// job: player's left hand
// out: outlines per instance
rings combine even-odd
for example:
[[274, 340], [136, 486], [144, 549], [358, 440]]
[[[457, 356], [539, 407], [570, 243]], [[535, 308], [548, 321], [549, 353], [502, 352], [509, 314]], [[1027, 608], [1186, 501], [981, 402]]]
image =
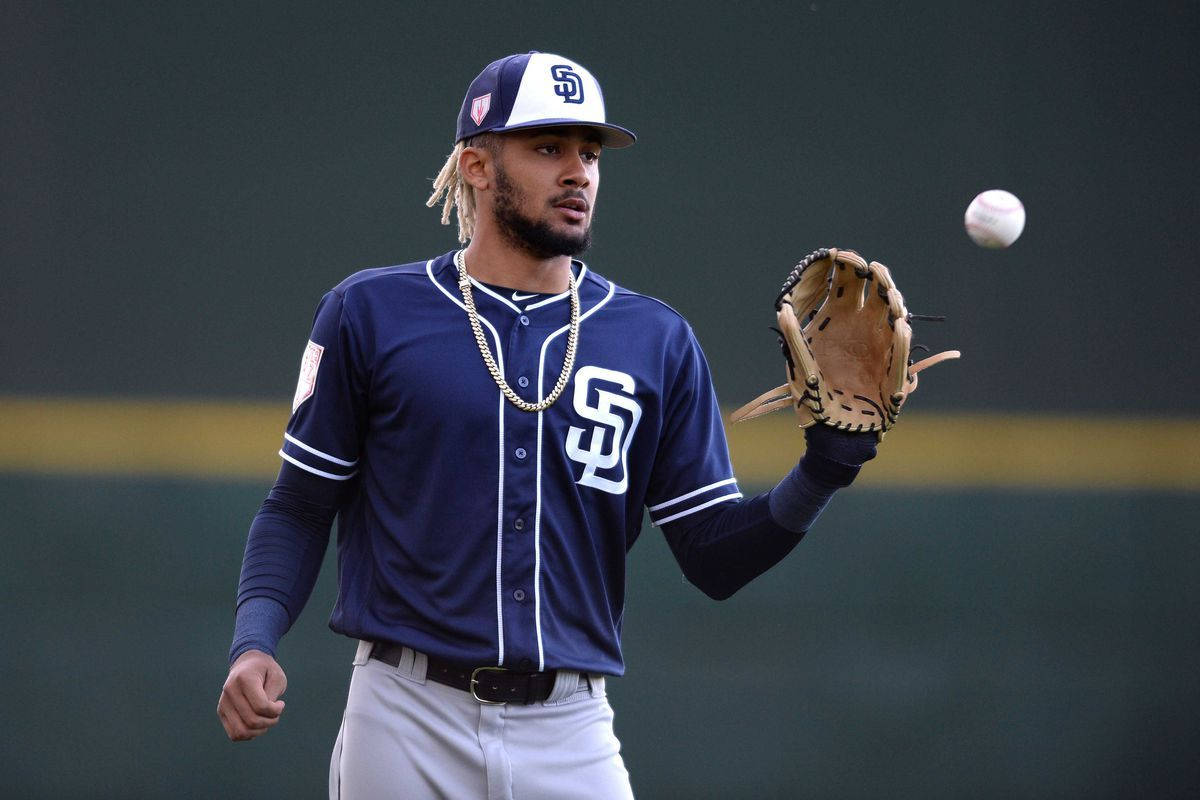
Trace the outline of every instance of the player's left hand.
[[787, 383], [764, 393], [732, 414], [732, 421], [741, 421], [791, 405], [803, 429], [822, 424], [842, 431], [872, 433], [880, 440], [894, 425], [905, 401], [917, 389], [917, 374], [932, 365], [961, 356], [958, 350], [945, 351], [913, 363], [911, 357], [912, 319], [936, 319], [909, 313], [887, 267], [878, 262], [867, 262], [855, 251], [824, 247], [806, 256], [790, 273], [775, 304], [780, 331], [780, 342], [787, 364]]
[[285, 705], [284, 701], [278, 699], [286, 689], [287, 681], [284, 671], [272, 656], [257, 650], [250, 650], [238, 657], [232, 665], [218, 703], [218, 714], [229, 738], [235, 742], [252, 739], [266, 732], [278, 722]]

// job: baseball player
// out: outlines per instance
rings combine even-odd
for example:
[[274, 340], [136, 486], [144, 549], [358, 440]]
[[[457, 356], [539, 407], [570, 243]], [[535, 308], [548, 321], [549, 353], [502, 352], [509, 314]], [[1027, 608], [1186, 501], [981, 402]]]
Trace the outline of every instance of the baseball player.
[[585, 67], [560, 55], [527, 52], [494, 61], [470, 84], [459, 115], [455, 147], [436, 181], [429, 205], [442, 204], [444, 224], [456, 213], [462, 249], [408, 264], [357, 272], [329, 291], [318, 305], [282, 447], [279, 478], [250, 527], [240, 579], [231, 666], [217, 710], [231, 740], [252, 739], [279, 722], [286, 679], [274, 656], [279, 640], [300, 613], [313, 587], [335, 516], [338, 520], [338, 595], [329, 626], [359, 641], [343, 720], [330, 764], [330, 798], [619, 798], [632, 796], [605, 693], [605, 678], [624, 673], [621, 645], [626, 554], [639, 535], [644, 511], [663, 533], [686, 578], [715, 599], [724, 599], [784, 557], [804, 535], [837, 488], [848, 485], [875, 450], [876, 435], [810, 426], [806, 456], [773, 491], [744, 499], [732, 469], [709, 369], [692, 329], [678, 313], [657, 300], [620, 287], [573, 258], [588, 248], [604, 150], [630, 146], [635, 134], [607, 121], [600, 85]]

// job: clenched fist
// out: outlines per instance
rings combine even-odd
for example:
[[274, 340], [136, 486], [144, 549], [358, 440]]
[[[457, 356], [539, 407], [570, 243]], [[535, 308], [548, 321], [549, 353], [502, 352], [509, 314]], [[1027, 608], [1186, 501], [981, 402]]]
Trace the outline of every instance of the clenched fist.
[[286, 675], [274, 658], [258, 650], [249, 650], [236, 659], [223, 686], [217, 709], [221, 721], [229, 738], [234, 741], [250, 740], [264, 733], [278, 722], [285, 706], [284, 701], [277, 699], [286, 691], [287, 682]]

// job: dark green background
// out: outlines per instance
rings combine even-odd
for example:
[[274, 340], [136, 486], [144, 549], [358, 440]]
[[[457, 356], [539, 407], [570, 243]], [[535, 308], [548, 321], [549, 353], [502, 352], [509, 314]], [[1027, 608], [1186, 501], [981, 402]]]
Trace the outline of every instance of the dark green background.
[[[816, 245], [849, 246], [891, 265], [913, 311], [949, 314], [946, 326], [918, 328], [918, 340], [964, 350], [964, 361], [938, 370], [915, 401], [921, 409], [1122, 413], [1132, 405], [1183, 418], [1197, 411], [1195, 337], [1200, 9], [1195, 2], [1116, 4], [814, 2], [794, 4], [419, 4], [7, 3], [0, 18], [0, 393], [288, 399], [316, 299], [354, 269], [426, 258], [456, 244], [422, 202], [452, 140], [455, 115], [468, 82], [489, 60], [527, 48], [561, 52], [592, 68], [604, 85], [611, 118], [641, 134], [633, 149], [605, 154], [592, 267], [622, 284], [669, 300], [695, 324], [725, 403], [741, 402], [778, 378], [768, 299], [792, 263]], [[634, 548], [625, 644], [631, 674], [611, 687], [619, 731], [640, 797], [1184, 797], [1200, 793], [1197, 494], [852, 490], [841, 496], [796, 554], [726, 604], [713, 604], [683, 582], [655, 530]], [[319, 797], [346, 686], [352, 646], [323, 629], [332, 594], [331, 569], [280, 654], [291, 677], [286, 721], [262, 741], [236, 746], [224, 740], [215, 715], [244, 530], [267, 486], [263, 484], [6, 475], [0, 482], [4, 645], [0, 645], [0, 780], [6, 795], [26, 797]], [[1030, 214], [1025, 234], [1010, 251], [978, 250], [961, 233], [961, 212], [977, 191], [1000, 186], [1020, 195]]]
[[[892, 267], [913, 311], [950, 315], [943, 329], [921, 328], [917, 337], [964, 350], [964, 362], [941, 372], [921, 407], [1120, 410], [1135, 393], [1168, 413], [1195, 410], [1200, 384], [1188, 329], [1200, 284], [1196, 272], [1200, 107], [1200, 9], [1195, 2], [1120, 4], [819, 2], [791, 4], [653, 4], [651, 11], [619, 4], [346, 4], [325, 12], [289, 3], [9, 3], [2, 38], [6, 111], [1, 116], [5, 312], [0, 318], [0, 390], [288, 397], [315, 303], [324, 291], [355, 269], [424, 259], [457, 243], [423, 202], [450, 145], [466, 85], [489, 60], [524, 49], [560, 50], [596, 71], [613, 118], [640, 133], [637, 146], [605, 155], [592, 266], [623, 285], [665, 298], [691, 318], [714, 365], [718, 391], [730, 404], [758, 393], [778, 373], [769, 297], [796, 259], [819, 245], [851, 247]], [[1027, 230], [1010, 252], [980, 251], [962, 233], [962, 212], [975, 193], [996, 186], [1014, 191], [1028, 207]]]

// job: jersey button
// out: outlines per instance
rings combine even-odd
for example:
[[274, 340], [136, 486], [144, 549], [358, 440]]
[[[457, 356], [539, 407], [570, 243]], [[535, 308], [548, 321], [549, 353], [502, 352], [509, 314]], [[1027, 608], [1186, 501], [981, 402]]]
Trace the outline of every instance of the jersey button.
[[515, 451], [515, 456], [519, 459], [524, 459], [527, 454], [526, 450], [523, 448], [517, 448]]
[[532, 663], [530, 659], [526, 658], [522, 658], [518, 663], [518, 670], [524, 672], [530, 671], [532, 667]]
[[524, 529], [524, 522], [522, 518], [517, 518], [513, 523], [515, 530], [520, 531]]
[[525, 590], [521, 589], [517, 589], [513, 592], [513, 596], [516, 601], [520, 602], [524, 600], [526, 596]]
[[529, 381], [527, 377], [523, 376], [519, 376], [517, 382], [521, 388], [525, 388], [529, 386]]
[[520, 324], [524, 326], [529, 326], [530, 322], [529, 318], [525, 315], [521, 315], [519, 318]]

